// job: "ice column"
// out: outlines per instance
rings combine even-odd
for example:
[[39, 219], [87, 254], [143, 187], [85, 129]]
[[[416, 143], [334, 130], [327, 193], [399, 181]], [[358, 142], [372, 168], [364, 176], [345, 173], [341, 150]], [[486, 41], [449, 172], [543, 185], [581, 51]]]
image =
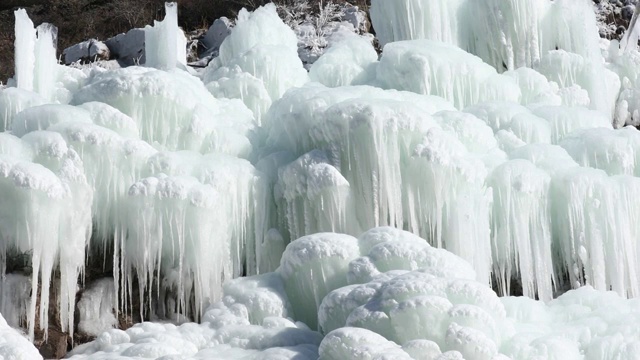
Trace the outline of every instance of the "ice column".
[[33, 90], [35, 63], [35, 53], [36, 31], [32, 22], [24, 9], [19, 9], [15, 11], [15, 34], [16, 38], [15, 43], [15, 78], [18, 88], [31, 91]]
[[177, 3], [165, 3], [166, 14], [164, 20], [160, 22], [156, 21], [153, 27], [149, 26], [145, 27], [145, 44], [146, 66], [164, 70], [169, 70], [175, 68], [179, 64], [186, 65], [186, 39], [182, 31], [178, 26]]
[[33, 27], [33, 23], [29, 18], [24, 9], [20, 9], [14, 12], [16, 21], [15, 26], [16, 39], [15, 44], [15, 71], [17, 86], [18, 88], [30, 91], [34, 91], [43, 96], [46, 100], [50, 100], [53, 96], [53, 89], [57, 73], [56, 68], [57, 64], [56, 57], [57, 28], [50, 24], [44, 23], [37, 27], [37, 32]]
[[57, 66], [56, 54], [57, 28], [50, 24], [44, 23], [37, 27], [37, 32], [38, 36], [35, 45], [35, 67], [34, 90], [47, 100], [51, 100], [54, 95], [54, 85], [56, 80]]

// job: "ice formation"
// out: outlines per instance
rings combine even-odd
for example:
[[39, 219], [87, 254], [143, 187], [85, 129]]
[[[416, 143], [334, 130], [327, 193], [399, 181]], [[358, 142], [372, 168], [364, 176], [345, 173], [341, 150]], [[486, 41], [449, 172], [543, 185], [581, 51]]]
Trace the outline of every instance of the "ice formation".
[[279, 19], [274, 4], [268, 4], [251, 13], [244, 9], [239, 12], [235, 28], [220, 46], [219, 56], [210, 63], [202, 76], [202, 80], [215, 96], [241, 99], [254, 113], [258, 121], [265, 115], [272, 102], [279, 99], [290, 88], [300, 86], [309, 81], [309, 76], [297, 54], [297, 39], [295, 33]]
[[164, 20], [160, 22], [156, 21], [154, 27], [148, 26], [145, 29], [145, 44], [146, 66], [157, 68], [163, 70], [169, 70], [174, 69], [177, 65], [186, 65], [186, 39], [182, 30], [178, 28], [178, 14], [177, 3], [166, 3], [165, 8], [166, 14]]
[[56, 77], [57, 64], [56, 57], [57, 28], [50, 24], [45, 23], [40, 25], [37, 29], [33, 28], [33, 23], [29, 18], [24, 8], [16, 11], [16, 20], [15, 24], [16, 34], [15, 58], [16, 82], [17, 88], [37, 92], [46, 99], [50, 101], [53, 96], [53, 88]]
[[102, 333], [111, 329], [118, 325], [118, 321], [114, 314], [113, 310], [116, 304], [115, 299], [115, 292], [113, 286], [113, 280], [109, 278], [105, 278], [95, 282], [83, 291], [81, 298], [78, 302], [79, 315], [78, 331], [93, 336], [98, 336]]
[[[295, 240], [287, 247], [280, 267], [276, 272], [230, 281], [224, 286], [225, 297], [207, 311], [200, 324], [188, 323], [180, 325], [149, 323], [139, 324], [125, 331], [114, 329], [102, 333], [96, 341], [77, 347], [70, 355], [70, 359], [157, 358], [222, 359], [373, 359], [377, 358], [410, 359], [532, 359], [536, 358], [601, 359], [627, 358], [638, 349], [636, 322], [639, 316], [637, 299], [627, 300], [612, 292], [597, 291], [590, 287], [573, 290], [547, 303], [523, 297], [498, 297], [487, 285], [477, 281], [471, 265], [445, 250], [432, 248], [422, 239], [410, 233], [391, 228], [376, 228], [366, 232], [358, 238], [334, 233], [321, 233]], [[298, 310], [318, 319], [318, 330], [293, 320], [299, 318]], [[324, 297], [319, 305], [313, 298]], [[307, 302], [297, 302], [303, 295]]]
[[[26, 326], [29, 338], [55, 320], [64, 331], [94, 334], [98, 339], [73, 350], [72, 359], [156, 358], [169, 359], [555, 359], [631, 359], [640, 349], [638, 331], [640, 205], [640, 133], [632, 125], [640, 125], [640, 54], [636, 48], [598, 40], [595, 19], [586, 1], [373, 0], [371, 16], [383, 49], [379, 57], [369, 39], [354, 34], [338, 36], [307, 71], [300, 59], [297, 34], [279, 18], [274, 4], [239, 13], [236, 25], [219, 45], [219, 55], [200, 73], [185, 65], [182, 31], [177, 26], [177, 5], [167, 4], [165, 20], [146, 29], [146, 64], [113, 70], [65, 68], [51, 61], [55, 30], [42, 24], [36, 31], [24, 11], [16, 11], [16, 76], [0, 97], [0, 310], [11, 326]], [[76, 297], [87, 265], [102, 267], [110, 276], [85, 288], [76, 309]], [[0, 353], [31, 350], [22, 336], [0, 330]], [[118, 316], [135, 313], [142, 318], [173, 322], [139, 324], [125, 331], [116, 328]], [[48, 319], [50, 303], [59, 309], [59, 319]]]
[[14, 329], [10, 327], [2, 316], [0, 316], [0, 356], [6, 359], [32, 359], [36, 360], [42, 358], [38, 351], [24, 336]]

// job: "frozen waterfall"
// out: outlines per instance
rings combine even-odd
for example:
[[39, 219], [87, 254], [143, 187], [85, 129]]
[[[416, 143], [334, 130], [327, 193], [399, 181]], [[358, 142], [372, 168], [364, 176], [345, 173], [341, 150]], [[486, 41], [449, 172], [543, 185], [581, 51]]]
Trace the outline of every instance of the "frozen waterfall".
[[[73, 359], [150, 358], [173, 359], [632, 359], [640, 350], [640, 131], [640, 56], [637, 47], [599, 39], [594, 13], [587, 0], [373, 0], [370, 13], [382, 50], [379, 56], [368, 36], [341, 34], [308, 71], [299, 58], [297, 34], [279, 18], [275, 4], [239, 12], [235, 26], [207, 67], [197, 72], [186, 64], [186, 39], [178, 24], [178, 4], [167, 3], [165, 19], [145, 28], [146, 65], [114, 69], [65, 67], [55, 62], [56, 28], [46, 23], [35, 28], [24, 10], [16, 10], [15, 77], [0, 95], [0, 356], [33, 354], [33, 349], [9, 326], [26, 328], [30, 339], [53, 323], [71, 335], [78, 328], [98, 338], [73, 350]], [[126, 330], [116, 329], [119, 315], [150, 320]], [[88, 270], [97, 268], [106, 276], [85, 289]], [[624, 41], [635, 41], [633, 29]], [[48, 318], [52, 306], [58, 318]]]

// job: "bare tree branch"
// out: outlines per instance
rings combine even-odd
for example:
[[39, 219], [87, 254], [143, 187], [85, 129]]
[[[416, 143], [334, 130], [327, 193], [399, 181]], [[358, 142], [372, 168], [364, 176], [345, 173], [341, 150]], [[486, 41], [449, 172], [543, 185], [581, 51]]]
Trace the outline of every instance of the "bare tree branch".
[[8, 10], [17, 7], [27, 7], [37, 5], [43, 5], [47, 3], [47, 0], [4, 0], [0, 2], [0, 10]]

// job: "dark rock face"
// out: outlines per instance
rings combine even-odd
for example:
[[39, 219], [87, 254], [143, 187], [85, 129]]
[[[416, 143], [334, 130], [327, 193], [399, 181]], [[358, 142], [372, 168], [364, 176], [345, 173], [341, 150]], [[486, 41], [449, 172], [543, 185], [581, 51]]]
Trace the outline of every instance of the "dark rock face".
[[142, 64], [146, 61], [144, 49], [145, 41], [145, 33], [143, 28], [136, 28], [128, 31], [128, 32], [119, 34], [105, 41], [106, 45], [110, 51], [111, 55], [111, 59], [116, 59], [123, 66], [128, 66]]
[[48, 336], [48, 340], [39, 344], [35, 344], [39, 351], [42, 356], [46, 359], [60, 359], [64, 357], [67, 353], [68, 348], [70, 344], [70, 339], [68, 334], [63, 333], [56, 329], [49, 329]]

